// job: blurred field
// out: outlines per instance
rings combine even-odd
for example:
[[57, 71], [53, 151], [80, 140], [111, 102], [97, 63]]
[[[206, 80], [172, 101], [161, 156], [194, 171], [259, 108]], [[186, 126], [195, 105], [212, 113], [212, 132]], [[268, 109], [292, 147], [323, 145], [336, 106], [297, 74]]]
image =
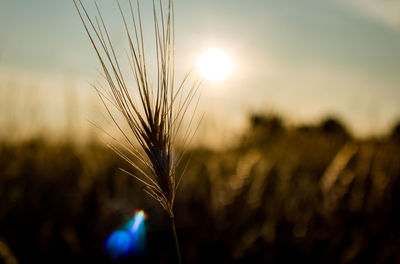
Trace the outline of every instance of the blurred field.
[[[193, 155], [176, 201], [176, 222], [185, 263], [400, 263], [400, 125], [386, 138], [363, 140], [353, 139], [340, 122], [329, 118], [318, 126], [286, 127], [278, 117], [255, 116], [250, 117], [250, 126], [238, 142], [225, 150], [217, 151], [199, 148], [192, 150]], [[141, 259], [128, 259], [120, 263], [173, 263], [174, 252], [168, 225], [168, 217], [153, 200], [146, 196], [137, 182], [118, 170], [128, 166], [101, 144], [50, 143], [40, 138], [17, 142], [3, 141], [0, 145], [0, 258], [5, 263], [110, 263], [103, 250], [103, 244], [108, 235], [130, 217], [136, 209], [144, 209], [148, 215], [147, 223], [148, 237], [146, 254]]]

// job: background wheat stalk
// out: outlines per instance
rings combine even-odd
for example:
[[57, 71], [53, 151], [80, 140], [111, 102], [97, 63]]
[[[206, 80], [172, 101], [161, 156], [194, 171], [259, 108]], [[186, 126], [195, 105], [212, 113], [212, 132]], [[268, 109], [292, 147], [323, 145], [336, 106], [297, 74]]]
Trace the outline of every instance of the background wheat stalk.
[[[148, 68], [148, 59], [145, 52], [145, 45], [139, 1], [134, 5], [129, 0], [129, 22], [119, 2], [117, 1], [129, 47], [127, 54], [130, 66], [131, 75], [134, 79], [134, 87], [128, 86], [115, 50], [110, 35], [100, 11], [98, 4], [94, 2], [98, 14], [92, 19], [81, 0], [74, 0], [74, 4], [83, 23], [84, 27], [102, 66], [102, 73], [108, 84], [107, 89], [100, 89], [98, 85], [93, 85], [113, 122], [124, 138], [122, 142], [113, 137], [115, 144], [108, 145], [134, 168], [134, 172], [123, 170], [143, 184], [145, 192], [155, 199], [169, 215], [179, 262], [181, 261], [174, 220], [174, 202], [177, 190], [184, 173], [177, 175], [177, 169], [186, 153], [177, 156], [174, 151], [178, 137], [183, 146], [190, 142], [198, 126], [193, 130], [194, 113], [197, 107], [200, 82], [196, 81], [187, 88], [186, 84], [189, 72], [175, 88], [175, 41], [173, 0], [168, 0], [166, 7], [161, 0], [153, 3], [153, 13], [156, 57], [150, 59], [156, 59], [157, 77], [155, 83], [150, 80]], [[189, 111], [191, 115], [184, 129], [183, 121]], [[127, 129], [121, 124], [121, 120], [128, 124]], [[123, 118], [119, 120], [116, 114], [120, 114]], [[193, 102], [195, 107], [190, 108]]]

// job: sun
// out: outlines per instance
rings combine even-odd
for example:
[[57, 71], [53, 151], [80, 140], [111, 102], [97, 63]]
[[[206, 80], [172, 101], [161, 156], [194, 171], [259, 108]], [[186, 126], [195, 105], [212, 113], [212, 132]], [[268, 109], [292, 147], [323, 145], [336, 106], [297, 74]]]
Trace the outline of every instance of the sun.
[[205, 78], [210, 81], [214, 82], [218, 82], [224, 79], [232, 72], [233, 68], [233, 64], [231, 59], [228, 54], [221, 50], [217, 49], [209, 49], [202, 54], [198, 57], [197, 64], [200, 74]]

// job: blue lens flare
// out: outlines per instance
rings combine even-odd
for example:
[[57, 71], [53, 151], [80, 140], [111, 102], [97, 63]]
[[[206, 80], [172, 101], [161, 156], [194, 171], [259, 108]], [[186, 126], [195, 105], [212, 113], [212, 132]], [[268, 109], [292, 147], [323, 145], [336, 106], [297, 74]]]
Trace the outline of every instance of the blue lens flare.
[[119, 258], [119, 257], [128, 255], [131, 249], [132, 245], [130, 236], [129, 232], [128, 232], [121, 230], [117, 230], [110, 235], [106, 242], [106, 250], [110, 257], [115, 258]]
[[138, 211], [132, 219], [131, 219], [121, 228], [112, 233], [107, 239], [105, 243], [105, 249], [107, 253], [111, 258], [115, 259], [143, 254], [145, 249], [146, 230], [145, 225], [145, 220], [146, 216], [144, 211]]

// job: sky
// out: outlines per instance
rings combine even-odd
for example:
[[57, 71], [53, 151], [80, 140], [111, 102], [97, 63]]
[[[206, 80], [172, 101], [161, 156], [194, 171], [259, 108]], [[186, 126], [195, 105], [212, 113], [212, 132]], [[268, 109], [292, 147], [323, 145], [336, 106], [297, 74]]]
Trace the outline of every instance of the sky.
[[[234, 72], [223, 81], [217, 84], [205, 82], [202, 87], [202, 109], [206, 114], [205, 130], [222, 122], [226, 131], [240, 131], [251, 112], [281, 114], [291, 123], [315, 122], [328, 115], [342, 118], [351, 131], [360, 136], [386, 133], [400, 116], [400, 0], [305, 0], [301, 1], [277, 0], [175, 0], [176, 64], [178, 79], [194, 65], [198, 55], [210, 48], [218, 48], [229, 54], [234, 62]], [[88, 83], [99, 79], [97, 58], [84, 31], [72, 1], [66, 0], [2, 0], [0, 10], [0, 95], [8, 89], [17, 89], [27, 98], [15, 104], [36, 106], [52, 125], [64, 123], [73, 124], [73, 118], [65, 98], [76, 98], [72, 108], [82, 116], [80, 123], [84, 124], [93, 116], [87, 112], [87, 107], [99, 111], [95, 106], [96, 99]], [[114, 0], [97, 0], [116, 45], [123, 58], [125, 46], [121, 20]], [[152, 24], [152, 15], [148, 1], [142, 1], [145, 36], [151, 40]], [[93, 15], [92, 1], [84, 1]], [[3, 108], [6, 100], [3, 95]], [[45, 94], [42, 98], [38, 93]]]

